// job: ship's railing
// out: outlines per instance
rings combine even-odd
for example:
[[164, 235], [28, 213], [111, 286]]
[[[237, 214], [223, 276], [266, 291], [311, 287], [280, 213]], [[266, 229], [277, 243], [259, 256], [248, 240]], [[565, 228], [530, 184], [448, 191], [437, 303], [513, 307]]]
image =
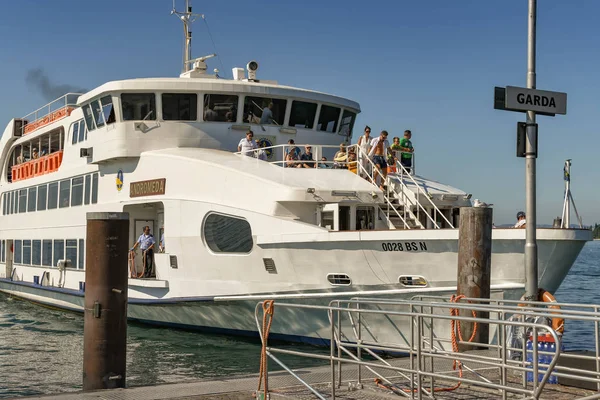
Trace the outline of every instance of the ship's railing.
[[[377, 180], [378, 176], [377, 169], [371, 158], [357, 144], [344, 146], [345, 156], [337, 159], [330, 160], [322, 155], [327, 154], [337, 154], [334, 150], [340, 150], [340, 146], [330, 145], [295, 144], [285, 144], [260, 148], [235, 153], [251, 157], [260, 162], [264, 161], [287, 168], [320, 168], [347, 169], [357, 174], [378, 187]], [[423, 210], [435, 229], [441, 228], [437, 222], [420, 202], [419, 197], [426, 198], [434, 213], [441, 215], [450, 228], [454, 228], [453, 224], [449, 221], [433, 201], [430, 196], [413, 177], [415, 170], [415, 154], [411, 153], [412, 164], [410, 171], [402, 165], [399, 159], [404, 152], [392, 151], [391, 155], [385, 156], [386, 160], [393, 159], [392, 163], [387, 168], [387, 174], [396, 174], [398, 178], [400, 188], [396, 191], [389, 183], [393, 181], [388, 177], [383, 193], [384, 203], [384, 208], [379, 206], [379, 210], [384, 216], [389, 227], [397, 228], [392, 221], [392, 217], [398, 217], [403, 229], [412, 229], [408, 221], [410, 219], [414, 220], [415, 226], [420, 228], [424, 227], [420, 221], [420, 210]], [[313, 156], [312, 160], [301, 160], [302, 148], [310, 147]], [[405, 175], [413, 182], [418, 192], [414, 193], [404, 182]], [[400, 200], [403, 207], [401, 214], [393, 203], [395, 199]], [[296, 159], [287, 160], [287, 156], [292, 151], [296, 153]], [[409, 208], [413, 206], [417, 209], [415, 215]], [[408, 200], [414, 197], [414, 201]]]
[[63, 160], [63, 150], [59, 150], [44, 156], [24, 162], [20, 164], [13, 165], [11, 168], [11, 182], [14, 182], [39, 176], [54, 172], [58, 170]]
[[[546, 309], [547, 303], [495, 301], [488, 299], [465, 299], [455, 302], [448, 297], [438, 297], [427, 300], [423, 297], [404, 300], [390, 300], [359, 298], [332, 301], [328, 306], [322, 306], [294, 303], [258, 303], [255, 310], [255, 318], [264, 349], [264, 362], [272, 360], [298, 381], [299, 386], [321, 399], [330, 398], [335, 399], [341, 386], [359, 391], [369, 384], [368, 393], [381, 389], [406, 398], [434, 397], [436, 392], [459, 389], [460, 384], [468, 384], [471, 397], [494, 391], [504, 399], [512, 394], [523, 395], [536, 399], [552, 384], [565, 380], [591, 385], [589, 392], [578, 390], [576, 398], [590, 398], [596, 391], [600, 392], [600, 357], [598, 327], [600, 323], [600, 306], [572, 305], [557, 303], [562, 309]], [[310, 325], [324, 330], [329, 333], [304, 331], [329, 341], [329, 354], [300, 348], [292, 350], [268, 342], [265, 327], [283, 327], [285, 323], [295, 320], [308, 321], [326, 320], [328, 325]], [[585, 342], [596, 349], [589, 354], [563, 353], [563, 337], [548, 323], [554, 318], [564, 319], [568, 325], [581, 327], [584, 323], [593, 326], [596, 340]], [[308, 381], [309, 375], [297, 370], [294, 360], [301, 364], [307, 359], [322, 360], [329, 365], [329, 382], [323, 382], [323, 374], [314, 382]], [[477, 323], [477, 329], [488, 329], [489, 336], [460, 337], [457, 330], [469, 330], [473, 323]], [[265, 325], [265, 314], [271, 314], [272, 324]], [[267, 385], [269, 376], [268, 367], [264, 365]], [[408, 355], [403, 358], [389, 357], [385, 355]], [[280, 356], [288, 357], [284, 363]]]
[[[333, 145], [291, 144], [283, 144], [274, 146], [262, 147], [252, 150], [236, 152], [235, 154], [245, 155], [280, 166], [287, 167], [297, 167], [305, 164], [310, 165], [315, 168], [325, 168], [350, 169], [354, 172], [357, 168], [356, 163], [362, 161], [365, 166], [369, 163], [363, 160], [371, 159], [368, 155], [360, 152], [360, 148], [356, 144], [344, 146], [346, 157], [346, 161], [336, 161], [332, 159], [322, 160], [326, 153], [335, 155], [341, 146]], [[313, 149], [313, 160], [308, 162], [301, 160], [302, 151], [307, 145]], [[287, 155], [295, 148], [298, 160], [286, 160]], [[398, 172], [395, 162], [387, 167], [387, 173], [393, 173]], [[413, 165], [410, 173], [414, 175], [415, 167], [415, 158], [414, 153], [409, 153], [413, 155]], [[401, 152], [394, 151], [395, 160], [400, 157]], [[348, 161], [351, 154], [355, 155], [357, 159]]]
[[73, 110], [77, 107], [77, 100], [81, 93], [68, 93], [49, 103], [26, 115], [22, 119], [28, 122], [23, 127], [23, 135], [28, 134], [46, 125], [69, 116]]

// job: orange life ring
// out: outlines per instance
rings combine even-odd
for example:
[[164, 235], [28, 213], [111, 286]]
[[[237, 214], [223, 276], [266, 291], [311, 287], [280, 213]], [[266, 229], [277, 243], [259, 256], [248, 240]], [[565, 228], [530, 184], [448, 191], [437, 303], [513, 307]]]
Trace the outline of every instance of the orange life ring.
[[[538, 301], [542, 301], [546, 303], [556, 303], [555, 297], [549, 292], [539, 287], [538, 292]], [[552, 329], [561, 334], [564, 332], [564, 318], [557, 317], [552, 319]], [[558, 310], [562, 309], [557, 305], [548, 305], [548, 308]], [[525, 307], [525, 304], [519, 304], [519, 307]], [[524, 294], [520, 300], [524, 300], [525, 296]]]

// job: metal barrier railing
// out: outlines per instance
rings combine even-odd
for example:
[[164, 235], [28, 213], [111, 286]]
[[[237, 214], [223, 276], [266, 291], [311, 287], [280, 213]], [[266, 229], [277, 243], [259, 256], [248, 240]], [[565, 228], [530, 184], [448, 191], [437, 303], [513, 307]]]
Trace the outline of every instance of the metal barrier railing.
[[[566, 378], [596, 383], [600, 392], [600, 356], [598, 352], [598, 325], [600, 321], [599, 306], [591, 306], [551, 303], [560, 306], [577, 308], [546, 311], [540, 308], [549, 303], [480, 299], [463, 299], [459, 302], [450, 302], [447, 297], [423, 296], [436, 301], [422, 301], [417, 298], [409, 300], [386, 300], [361, 298], [333, 301], [327, 306], [279, 303], [273, 306], [281, 313], [309, 312], [322, 314], [329, 322], [330, 355], [284, 349], [270, 345], [261, 333], [265, 356], [273, 360], [319, 398], [325, 399], [325, 394], [303, 379], [275, 355], [282, 354], [325, 360], [330, 364], [331, 399], [345, 380], [344, 373], [352, 370], [357, 378], [354, 387], [361, 387], [368, 374], [379, 385], [399, 395], [410, 398], [432, 396], [434, 392], [458, 389], [461, 383], [468, 383], [473, 391], [475, 387], [496, 390], [505, 398], [511, 393], [525, 395], [538, 399], [549, 379]], [[548, 324], [532, 322], [532, 318], [559, 318], [591, 322], [596, 326], [596, 357], [561, 354], [561, 337]], [[489, 326], [491, 340], [471, 341], [456, 339], [453, 332], [461, 322], [483, 324]], [[596, 371], [558, 365], [559, 358], [564, 359], [595, 360]], [[507, 341], [510, 331], [518, 331], [531, 335], [530, 347], [526, 347], [524, 339], [522, 346], [516, 347]], [[542, 333], [557, 344], [553, 349], [538, 349], [538, 337]], [[262, 302], [256, 306], [255, 319], [260, 332], [261, 308]], [[489, 318], [460, 315], [460, 312], [489, 314]], [[386, 358], [383, 353], [406, 354], [407, 358]], [[458, 346], [485, 349], [478, 351], [458, 351]], [[445, 369], [443, 362], [453, 362], [455, 366], [452, 370]], [[521, 383], [509, 378], [515, 375], [522, 375]], [[522, 358], [518, 359], [509, 356], [519, 352]], [[395, 334], [396, 340], [391, 340], [390, 331]], [[345, 369], [344, 364], [356, 367]], [[544, 356], [543, 364], [537, 359]], [[516, 315], [524, 318], [511, 318]]]

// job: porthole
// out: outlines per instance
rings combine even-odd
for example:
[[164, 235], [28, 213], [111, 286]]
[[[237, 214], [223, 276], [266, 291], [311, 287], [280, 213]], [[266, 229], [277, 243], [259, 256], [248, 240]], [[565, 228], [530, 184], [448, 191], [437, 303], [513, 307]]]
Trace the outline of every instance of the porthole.
[[203, 233], [204, 241], [211, 251], [218, 253], [250, 253], [253, 246], [252, 234], [250, 225], [245, 219], [217, 213], [211, 213], [206, 216], [203, 226]]
[[351, 285], [352, 282], [350, 278], [347, 274], [336, 273], [332, 273], [327, 275], [327, 279], [331, 285], [336, 286], [347, 286]]

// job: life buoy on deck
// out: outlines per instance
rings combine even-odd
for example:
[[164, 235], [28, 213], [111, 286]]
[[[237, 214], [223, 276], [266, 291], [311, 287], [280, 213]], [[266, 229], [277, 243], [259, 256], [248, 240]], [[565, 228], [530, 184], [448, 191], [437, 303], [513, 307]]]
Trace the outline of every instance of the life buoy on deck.
[[[538, 301], [542, 301], [545, 303], [556, 303], [555, 297], [549, 292], [539, 287], [538, 294]], [[552, 329], [558, 333], [562, 334], [564, 331], [564, 318], [557, 317], [552, 319]], [[549, 304], [548, 308], [557, 310], [561, 309], [559, 305], [553, 304], [555, 305]], [[525, 304], [519, 304], [519, 307], [525, 307]], [[524, 300], [525, 296], [524, 294], [520, 300]]]

